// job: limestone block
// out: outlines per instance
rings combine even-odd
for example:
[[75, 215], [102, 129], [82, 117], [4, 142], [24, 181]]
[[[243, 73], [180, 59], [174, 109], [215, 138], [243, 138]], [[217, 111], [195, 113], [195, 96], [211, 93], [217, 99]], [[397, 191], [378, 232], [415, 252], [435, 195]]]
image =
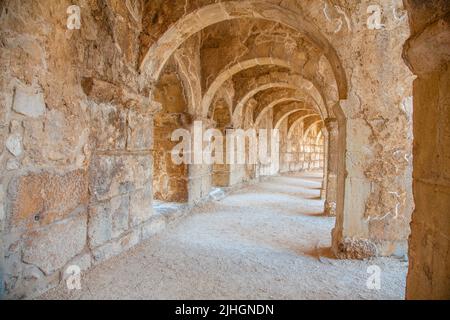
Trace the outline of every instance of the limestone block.
[[12, 180], [8, 188], [8, 192], [11, 203], [10, 220], [11, 227], [15, 229], [21, 229], [25, 228], [30, 229], [48, 225], [56, 221], [64, 219], [76, 208], [83, 205], [87, 205], [88, 199], [88, 181], [86, 171], [82, 170], [77, 170], [61, 175], [53, 174], [48, 172], [38, 173], [34, 173], [18, 177]]
[[161, 215], [157, 215], [153, 217], [150, 220], [142, 226], [142, 240], [146, 240], [156, 235], [165, 229], [167, 222], [166, 224], [166, 219]]
[[48, 276], [47, 276], [40, 270], [35, 266], [30, 265], [26, 265], [21, 273], [21, 278], [10, 281], [13, 279], [7, 279], [9, 280], [7, 288], [7, 299], [31, 299], [35, 298], [58, 285], [60, 280], [60, 273], [56, 272]]
[[85, 253], [79, 255], [68, 262], [66, 266], [62, 271], [63, 275], [67, 268], [67, 267], [71, 266], [75, 266], [79, 267], [81, 271], [85, 271], [92, 267], [92, 257], [90, 253]]
[[425, 74], [443, 67], [450, 61], [448, 53], [450, 49], [449, 41], [450, 37], [450, 13], [447, 13], [444, 17], [430, 25], [419, 35], [414, 36], [408, 40], [405, 46], [405, 56], [414, 71], [415, 74]]
[[186, 179], [182, 178], [177, 178], [173, 177], [168, 180], [168, 176], [167, 179], [159, 180], [153, 180], [154, 195], [155, 199], [170, 202], [177, 202], [182, 203], [188, 201], [188, 187]]
[[[45, 165], [54, 166], [56, 162], [65, 165], [75, 163], [77, 158], [82, 152], [82, 147], [88, 143], [90, 133], [86, 121], [87, 115], [69, 114], [69, 111], [53, 109], [45, 113], [45, 116], [41, 118], [26, 118], [23, 122], [24, 132], [23, 141], [24, 149], [26, 150], [25, 159], [28, 164]], [[74, 113], [79, 111], [75, 109]]]
[[5, 203], [5, 194], [3, 184], [0, 184], [0, 224], [5, 218], [5, 207], [4, 209]]
[[110, 242], [100, 247], [93, 250], [93, 259], [94, 257], [93, 263], [96, 264], [100, 263], [117, 255], [133, 247], [139, 243], [140, 239], [140, 230], [135, 230], [126, 235], [119, 239]]
[[81, 85], [83, 90], [86, 95], [99, 104], [104, 103], [110, 103], [125, 107], [126, 108], [133, 108], [140, 111], [151, 113], [151, 108], [153, 107], [147, 97], [141, 96], [135, 93], [126, 86], [119, 86], [115, 84], [97, 79], [93, 78], [83, 78]]
[[86, 271], [92, 267], [92, 257], [90, 253], [85, 253], [79, 255], [71, 260], [67, 264], [61, 271], [61, 281], [66, 282], [68, 278], [71, 274], [69, 268], [72, 267], [77, 267], [79, 268], [81, 272]]
[[369, 240], [363, 239], [350, 238], [346, 238], [338, 245], [338, 249], [335, 253], [339, 259], [356, 259], [361, 260], [377, 256], [378, 250], [377, 252], [377, 247], [374, 243]]
[[153, 208], [152, 204], [153, 194], [152, 184], [149, 183], [145, 188], [134, 192], [131, 196], [130, 219], [130, 223], [132, 227], [139, 225], [144, 222], [150, 219], [153, 214]]
[[366, 205], [366, 200], [371, 190], [371, 183], [364, 179], [351, 178], [347, 178], [346, 185], [345, 212], [352, 213], [344, 216], [344, 235], [351, 238], [364, 238], [368, 236], [368, 226], [367, 221], [364, 216]]
[[213, 185], [219, 187], [228, 187], [230, 184], [230, 173], [228, 172], [215, 172], [213, 176]]
[[128, 150], [150, 150], [153, 146], [153, 118], [148, 115], [143, 115], [134, 111], [130, 111], [128, 115], [128, 138], [127, 146]]
[[92, 103], [90, 109], [91, 117], [93, 121], [93, 128], [92, 132], [96, 145], [97, 150], [123, 150], [126, 148], [127, 140], [127, 124], [128, 110], [109, 104], [98, 104]]
[[6, 141], [8, 136], [8, 129], [7, 125], [2, 126], [1, 122], [0, 124], [0, 143], [1, 149], [0, 154], [3, 153], [4, 147], [2, 147], [6, 145]]
[[18, 113], [29, 117], [36, 118], [44, 115], [46, 108], [43, 94], [40, 90], [33, 88], [26, 88], [19, 85], [16, 89], [14, 99], [13, 110]]
[[17, 170], [20, 168], [20, 162], [16, 159], [11, 159], [7, 161], [6, 168], [8, 171], [12, 171]]
[[130, 204], [130, 199], [128, 195], [124, 196], [118, 197], [112, 199], [105, 203], [104, 202], [98, 205], [92, 206], [89, 211], [88, 234], [90, 248], [97, 247], [111, 240], [119, 237], [128, 230], [128, 224]]
[[346, 158], [346, 168], [349, 176], [353, 178], [365, 179], [367, 178], [364, 170], [369, 158], [367, 154], [362, 152], [354, 151], [350, 151], [350, 149], [347, 153]]
[[56, 223], [46, 228], [27, 233], [23, 251], [23, 262], [34, 265], [40, 268], [46, 275], [50, 274], [64, 266], [69, 261], [83, 250], [86, 244], [87, 216], [86, 212], [80, 211], [77, 215], [61, 222]]
[[126, 194], [135, 190], [143, 188], [150, 180], [152, 169], [152, 160], [150, 155], [133, 155], [99, 155], [94, 158], [91, 165], [90, 173], [90, 185], [92, 197], [96, 201], [102, 201], [110, 199], [116, 196]]
[[17, 157], [19, 157], [23, 152], [22, 136], [18, 134], [12, 134], [14, 135], [10, 135], [6, 141], [6, 147], [11, 154]]
[[330, 202], [326, 201], [325, 204], [325, 212], [324, 214], [328, 216], [336, 216], [336, 202]]

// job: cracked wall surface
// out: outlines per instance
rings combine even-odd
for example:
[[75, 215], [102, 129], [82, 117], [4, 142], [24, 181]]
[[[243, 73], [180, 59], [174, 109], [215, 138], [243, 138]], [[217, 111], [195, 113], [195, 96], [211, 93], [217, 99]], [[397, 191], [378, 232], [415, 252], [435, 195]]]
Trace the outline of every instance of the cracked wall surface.
[[[410, 27], [402, 5], [396, 1], [380, 0], [383, 11], [381, 28], [372, 30], [367, 26], [369, 1], [297, 1], [127, 0], [78, 0], [82, 15], [80, 30], [68, 30], [66, 25], [68, 1], [5, 1], [0, 2], [1, 45], [0, 114], [1, 170], [0, 189], [3, 259], [2, 265], [5, 293], [8, 297], [27, 297], [39, 294], [63, 280], [66, 267], [75, 263], [87, 269], [154, 235], [159, 217], [154, 209], [153, 201], [195, 204], [206, 199], [215, 187], [228, 188], [282, 172], [309, 170], [325, 170], [324, 191], [327, 212], [338, 219], [333, 233], [334, 253], [340, 258], [363, 258], [379, 255], [406, 255], [413, 206], [412, 179], [413, 153], [412, 73], [408, 69], [402, 57], [404, 43], [410, 35]], [[204, 121], [204, 129], [280, 129], [280, 158], [270, 164], [246, 165], [173, 165], [170, 153], [176, 142], [171, 141], [171, 133], [178, 128], [192, 131], [194, 121]], [[439, 75], [439, 81], [445, 87], [445, 75]], [[414, 33], [423, 28], [412, 24]], [[417, 11], [418, 20], [426, 15]]]
[[412, 220], [409, 254], [410, 262], [407, 284], [407, 299], [450, 299], [450, 243], [449, 239], [450, 221], [450, 130], [450, 98], [449, 94], [450, 76], [449, 65], [450, 40], [450, 3], [446, 1], [430, 1], [425, 3], [407, 0], [405, 4], [409, 11], [412, 35], [405, 45], [404, 57], [406, 61], [418, 78], [414, 82], [414, 195], [416, 205]]

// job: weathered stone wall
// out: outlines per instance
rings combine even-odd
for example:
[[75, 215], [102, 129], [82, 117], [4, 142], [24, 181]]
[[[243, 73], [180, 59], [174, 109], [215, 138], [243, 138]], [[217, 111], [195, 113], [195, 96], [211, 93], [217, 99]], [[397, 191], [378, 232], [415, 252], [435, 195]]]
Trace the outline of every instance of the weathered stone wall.
[[448, 53], [450, 52], [450, 5], [449, 1], [405, 1], [411, 18], [412, 36], [405, 46], [405, 58], [418, 78], [414, 83], [414, 185], [414, 194], [416, 206], [411, 223], [412, 232], [409, 251], [410, 263], [407, 285], [407, 299], [450, 299], [450, 243], [449, 238], [450, 220], [450, 61]]
[[[383, 27], [369, 31], [367, 7], [373, 2], [367, 0], [355, 1], [228, 1], [198, 0], [194, 1], [78, 0], [82, 15], [81, 30], [69, 30], [66, 25], [69, 1], [41, 1], [5, 0], [0, 3], [1, 74], [0, 81], [0, 219], [3, 245], [2, 266], [7, 296], [23, 297], [36, 294], [60, 281], [67, 266], [74, 263], [86, 268], [123, 251], [155, 232], [152, 199], [196, 203], [208, 196], [218, 172], [225, 169], [229, 185], [266, 175], [276, 174], [287, 166], [277, 159], [271, 165], [220, 168], [204, 165], [174, 166], [169, 160], [171, 148], [170, 133], [177, 128], [191, 129], [195, 120], [205, 120], [205, 128], [223, 128], [226, 123], [214, 123], [214, 105], [221, 100], [229, 109], [233, 128], [276, 128], [287, 116], [316, 117], [304, 121], [307, 126], [318, 120], [337, 119], [337, 134], [328, 136], [327, 160], [336, 164], [327, 168], [327, 189], [332, 189], [328, 203], [336, 203], [337, 223], [333, 238], [335, 255], [345, 258], [362, 258], [375, 255], [405, 254], [413, 203], [411, 186], [412, 150], [411, 73], [402, 61], [402, 46], [409, 35], [408, 22], [400, 5], [392, 1], [381, 1]], [[317, 143], [318, 130], [305, 138], [296, 157], [303, 170], [323, 166], [323, 142]], [[431, 82], [445, 88], [446, 72], [434, 75]], [[284, 128], [283, 148], [288, 145], [289, 117]], [[440, 90], [443, 101], [434, 102], [436, 107], [445, 106], [445, 89]], [[207, 5], [211, 6], [190, 16], [194, 11]], [[445, 175], [437, 177], [445, 187]], [[291, 140], [301, 140], [296, 132]], [[436, 168], [447, 168], [440, 161]], [[414, 32], [424, 28], [413, 25]], [[426, 85], [420, 82], [416, 90]]]
[[324, 208], [325, 210], [325, 214], [329, 216], [335, 216], [336, 214], [338, 197], [338, 170], [339, 156], [338, 152], [339, 148], [339, 126], [337, 118], [329, 118], [325, 119], [326, 135], [325, 170], [324, 184], [325, 202]]
[[219, 154], [214, 155], [220, 158], [219, 163], [213, 164], [213, 173], [212, 182], [214, 186], [219, 187], [228, 187], [232, 185], [231, 177], [230, 177], [232, 168], [227, 163], [226, 159], [227, 149], [226, 139], [227, 129], [231, 127], [231, 106], [228, 105], [224, 99], [215, 102], [213, 115], [213, 119], [216, 124], [216, 128], [221, 131], [222, 137], [223, 149], [218, 151]]
[[155, 115], [154, 124], [154, 131], [150, 133], [154, 138], [153, 157], [154, 161], [152, 178], [153, 182], [153, 196], [155, 200], [167, 202], [188, 202], [189, 196], [189, 169], [188, 164], [177, 165], [173, 163], [171, 151], [179, 143], [176, 141], [171, 141], [172, 133], [178, 129], [188, 129], [192, 121], [188, 108], [188, 102], [185, 97], [184, 87], [179, 75], [179, 65], [172, 59], [166, 67], [157, 85], [154, 95], [154, 99], [161, 104], [161, 110]]
[[[257, 166], [257, 177], [271, 176], [278, 173], [279, 167], [279, 158], [271, 154], [271, 146], [270, 133], [273, 128], [273, 110], [269, 110], [264, 117], [259, 126], [258, 129], [263, 129], [267, 130], [267, 138], [266, 136], [267, 142], [267, 163], [259, 163]], [[263, 137], [259, 136], [260, 140]]]
[[304, 124], [306, 122], [302, 122], [288, 129], [289, 118], [285, 120], [286, 129], [286, 133], [281, 135], [286, 139], [281, 141], [280, 152], [280, 172], [291, 172], [314, 171], [324, 170], [324, 142], [323, 137], [318, 137], [320, 130], [316, 124], [314, 129], [306, 132]]
[[31, 297], [59, 283], [68, 265], [78, 265], [81, 269], [85, 269], [127, 249], [152, 234], [152, 224], [145, 224], [152, 216], [152, 184], [151, 180], [152, 164], [152, 108], [145, 97], [137, 92], [139, 52], [139, 35], [142, 29], [139, 10], [135, 11], [122, 1], [80, 1], [83, 20], [81, 30], [68, 30], [66, 24], [69, 1], [2, 1], [0, 5], [1, 71], [0, 83], [1, 179], [2, 264], [5, 293], [7, 297]]

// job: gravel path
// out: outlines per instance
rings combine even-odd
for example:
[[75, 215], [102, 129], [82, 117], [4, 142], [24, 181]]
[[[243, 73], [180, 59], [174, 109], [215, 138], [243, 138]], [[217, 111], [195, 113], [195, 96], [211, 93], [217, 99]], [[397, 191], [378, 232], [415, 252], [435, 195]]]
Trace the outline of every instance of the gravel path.
[[[383, 258], [366, 261], [344, 261], [332, 259], [329, 250], [334, 219], [322, 215], [323, 201], [319, 200], [320, 175], [313, 173], [292, 176], [276, 177], [257, 185], [250, 186], [233, 193], [220, 202], [209, 203], [194, 210], [191, 216], [168, 228], [157, 237], [135, 248], [92, 269], [82, 277], [83, 290], [70, 293], [62, 286], [45, 294], [41, 299], [270, 299], [404, 299], [407, 263], [396, 259]], [[378, 265], [382, 270], [380, 291], [366, 289], [366, 282], [369, 276], [366, 269], [372, 265]]]

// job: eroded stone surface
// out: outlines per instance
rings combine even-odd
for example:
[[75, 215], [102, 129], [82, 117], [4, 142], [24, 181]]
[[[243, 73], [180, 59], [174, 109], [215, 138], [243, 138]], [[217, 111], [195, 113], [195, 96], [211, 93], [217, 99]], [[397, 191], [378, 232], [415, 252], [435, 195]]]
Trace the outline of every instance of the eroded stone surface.
[[39, 89], [29, 88], [24, 88], [20, 86], [17, 87], [15, 92], [13, 110], [18, 113], [30, 117], [35, 118], [39, 117], [43, 115], [46, 109], [43, 94]]
[[90, 174], [90, 186], [92, 195], [96, 201], [102, 201], [120, 195], [127, 194], [143, 187], [149, 182], [151, 177], [152, 161], [149, 155], [136, 156], [130, 155], [99, 155], [93, 159]]
[[[67, 30], [65, 22], [68, 4], [49, 0], [25, 2], [6, 0], [0, 4], [0, 34], [2, 45], [0, 57], [0, 162], [2, 170], [0, 194], [8, 192], [0, 201], [5, 239], [7, 295], [18, 292], [26, 294], [26, 286], [45, 288], [46, 279], [35, 270], [27, 271], [19, 257], [21, 248], [27, 248], [27, 258], [47, 273], [51, 284], [67, 262], [83, 255], [95, 264], [126, 250], [160, 230], [164, 223], [153, 217], [152, 200], [194, 204], [208, 198], [213, 188], [235, 186], [266, 176], [284, 172], [322, 169], [327, 173], [322, 187], [327, 199], [326, 212], [337, 216], [333, 249], [339, 257], [362, 258], [377, 255], [393, 255], [405, 250], [413, 204], [412, 189], [412, 109], [410, 102], [413, 76], [402, 59], [403, 45], [413, 29], [414, 34], [405, 53], [413, 70], [424, 78], [416, 82], [414, 117], [431, 125], [416, 126], [417, 147], [440, 151], [438, 159], [433, 152], [418, 152], [416, 161], [418, 221], [412, 225], [418, 236], [412, 238], [412, 275], [424, 279], [434, 278], [419, 270], [435, 270], [438, 275], [444, 274], [445, 266], [425, 261], [430, 231], [440, 244], [447, 229], [424, 227], [421, 211], [430, 211], [423, 194], [433, 194], [437, 211], [445, 211], [448, 174], [447, 117], [429, 115], [423, 106], [430, 104], [434, 110], [446, 111], [448, 86], [445, 55], [448, 43], [447, 2], [438, 0], [419, 6], [413, 1], [405, 1], [406, 9], [413, 9], [410, 27], [402, 4], [381, 0], [382, 24], [373, 30], [367, 27], [369, 1], [226, 1], [113, 1], [81, 3], [82, 23], [80, 30]], [[204, 128], [280, 129], [280, 158], [269, 164], [247, 165], [175, 165], [171, 160], [172, 132], [180, 128], [191, 130], [194, 120], [204, 120]], [[63, 231], [74, 223], [70, 249], [61, 248], [56, 231]], [[89, 206], [88, 222], [70, 220], [75, 209], [86, 211]], [[82, 247], [78, 238], [83, 232], [89, 235], [89, 248]], [[439, 191], [432, 191], [428, 181], [436, 181]], [[65, 252], [59, 259], [51, 255], [60, 250]], [[445, 227], [445, 214], [436, 217]], [[445, 244], [436, 255], [446, 255]], [[434, 54], [422, 64], [421, 56]], [[47, 248], [39, 243], [40, 239], [49, 241]], [[432, 131], [433, 123], [437, 123], [438, 131]]]
[[88, 229], [89, 243], [90, 247], [95, 248], [111, 240], [119, 237], [129, 229], [129, 222], [130, 200], [128, 196], [118, 197], [110, 200], [108, 204], [102, 203], [96, 206], [90, 207], [89, 218], [89, 224]]
[[19, 157], [23, 152], [22, 138], [20, 135], [16, 134], [9, 136], [7, 140], [6, 141], [6, 147], [11, 154], [17, 157]]
[[414, 155], [414, 187], [415, 207], [411, 227], [412, 232], [409, 244], [409, 254], [410, 262], [407, 283], [407, 299], [450, 299], [449, 229], [450, 225], [449, 215], [450, 201], [450, 165], [449, 157], [450, 135], [450, 120], [448, 116], [450, 109], [449, 88], [450, 80], [448, 46], [450, 37], [448, 28], [450, 5], [449, 1], [431, 1], [422, 4], [415, 1], [405, 1], [411, 16], [410, 24], [413, 31], [411, 38], [405, 46], [405, 57], [412, 70], [417, 74], [418, 78], [414, 83], [414, 131], [416, 151]]
[[80, 253], [84, 248], [86, 244], [87, 216], [85, 212], [79, 212], [76, 217], [54, 224], [47, 229], [43, 229], [29, 233], [25, 242], [23, 256], [23, 262], [37, 266], [48, 275], [62, 267], [73, 257]]
[[24, 176], [18, 177], [10, 183], [9, 189], [10, 209], [10, 227], [13, 229], [32, 229], [38, 227], [46, 226], [65, 218], [77, 207], [87, 205], [88, 201], [88, 184], [86, 171], [78, 170], [63, 175], [59, 175], [46, 172], [39, 174], [31, 174]]

